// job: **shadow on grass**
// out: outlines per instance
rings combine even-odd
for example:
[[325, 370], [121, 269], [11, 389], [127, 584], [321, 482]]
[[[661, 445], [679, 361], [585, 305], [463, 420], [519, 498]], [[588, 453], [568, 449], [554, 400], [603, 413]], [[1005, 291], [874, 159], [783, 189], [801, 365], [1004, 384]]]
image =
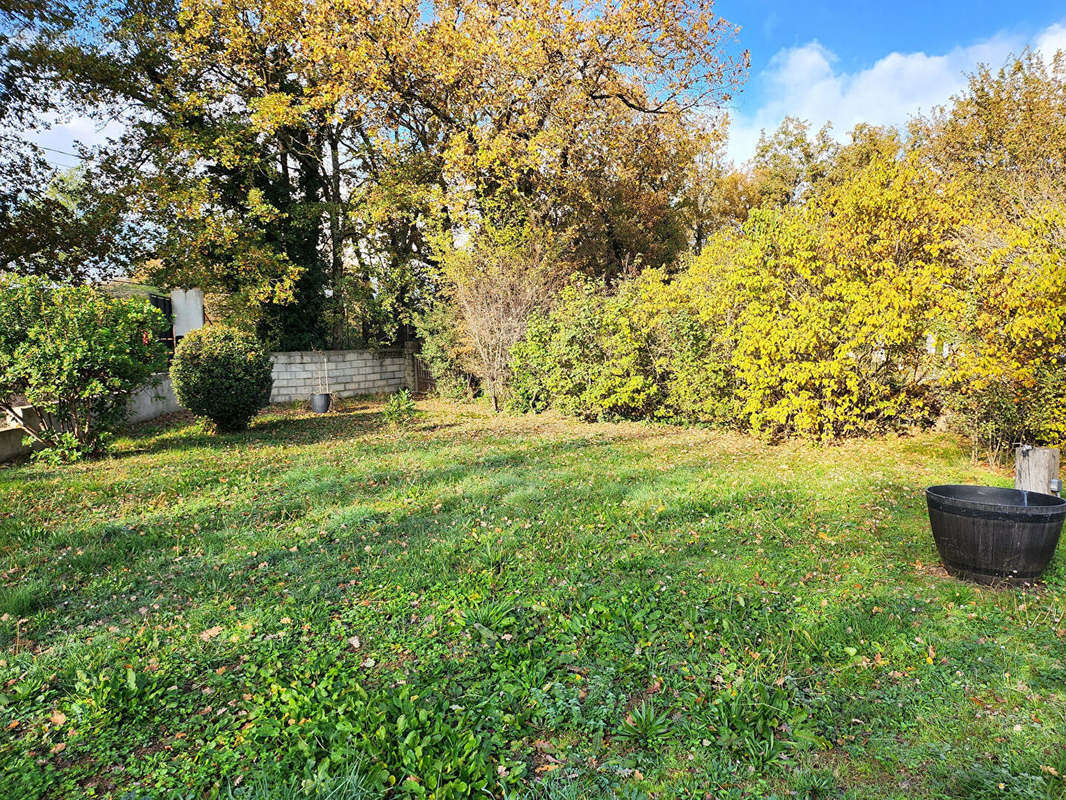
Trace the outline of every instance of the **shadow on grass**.
[[148, 455], [171, 451], [229, 449], [236, 445], [252, 448], [267, 445], [310, 444], [343, 438], [355, 437], [374, 432], [384, 427], [380, 411], [372, 407], [345, 408], [322, 415], [294, 411], [283, 407], [272, 407], [252, 421], [247, 431], [232, 433], [216, 433], [210, 430], [208, 423], [199, 422], [189, 414], [174, 415], [161, 426], [154, 421], [129, 427], [126, 432], [132, 445], [115, 452], [116, 457]]
[[[451, 451], [455, 441], [440, 442], [429, 448], [448, 463], [430, 469], [383, 471], [378, 460], [354, 472], [345, 466], [315, 465], [291, 468], [228, 490], [205, 476], [197, 485], [209, 491], [188, 499], [177, 509], [165, 508], [109, 521], [60, 527], [36, 541], [21, 579], [42, 585], [60, 582], [77, 602], [65, 604], [42, 622], [58, 637], [72, 624], [131, 616], [142, 601], [126, 599], [132, 596], [162, 595], [187, 602], [255, 601], [277, 584], [279, 573], [298, 575], [301, 585], [331, 586], [349, 579], [353, 565], [360, 565], [369, 577], [393, 574], [413, 587], [444, 580], [483, 562], [481, 555], [468, 550], [459, 533], [487, 507], [500, 509], [499, 500], [518, 484], [527, 485], [530, 477], [524, 467], [532, 460], [540, 461], [540, 477], [558, 480], [569, 468], [560, 463], [576, 454], [591, 463], [615, 443], [574, 440], [484, 456], [476, 450], [461, 456]], [[518, 516], [551, 515], [558, 503], [622, 503], [641, 469], [588, 496], [579, 490], [559, 490], [546, 486], [501, 507]], [[324, 544], [313, 551], [289, 549], [317, 531]], [[417, 486], [421, 502], [403, 505], [396, 499]], [[366, 542], [391, 542], [371, 558], [364, 550]], [[512, 553], [490, 557], [497, 565], [518, 563]], [[390, 443], [390, 454], [405, 453], [405, 442]], [[24, 598], [11, 597], [12, 605], [30, 609]], [[545, 547], [546, 558], [569, 550]], [[468, 488], [476, 479], [478, 491]]]
[[[57, 637], [69, 623], [88, 619], [86, 606], [96, 607], [93, 616], [128, 617], [139, 602], [123, 598], [148, 592], [183, 598], [185, 603], [255, 602], [278, 592], [280, 574], [303, 586], [323, 587], [321, 601], [338, 597], [358, 566], [360, 583], [391, 581], [413, 592], [453, 584], [462, 576], [482, 572], [491, 583], [544, 584], [579, 571], [602, 580], [635, 586], [653, 585], [661, 574], [694, 575], [705, 568], [736, 581], [761, 572], [763, 580], [787, 581], [810, 568], [812, 546], [827, 560], [839, 554], [813, 534], [862, 522], [870, 487], [862, 482], [830, 511], [819, 507], [813, 488], [765, 468], [773, 453], [747, 460], [722, 477], [701, 461], [665, 469], [632, 443], [662, 436], [652, 428], [609, 437], [551, 439], [536, 433], [481, 431], [497, 438], [487, 447], [471, 447], [467, 436], [422, 437], [458, 426], [455, 422], [414, 431], [421, 469], [410, 466], [412, 437], [376, 440], [367, 460], [332, 464], [309, 458], [253, 464], [254, 473], [232, 476], [219, 450], [357, 439], [383, 428], [376, 405], [320, 416], [281, 412], [258, 420], [247, 433], [218, 436], [150, 427], [148, 446], [125, 455], [203, 448], [213, 451], [175, 505], [107, 521], [66, 525], [35, 542], [25, 578], [67, 584], [80, 601], [63, 607], [47, 624]], [[875, 573], [883, 560], [905, 561], [911, 557], [912, 536], [886, 538], [849, 558]], [[499, 531], [492, 537], [473, 536], [488, 518]]]

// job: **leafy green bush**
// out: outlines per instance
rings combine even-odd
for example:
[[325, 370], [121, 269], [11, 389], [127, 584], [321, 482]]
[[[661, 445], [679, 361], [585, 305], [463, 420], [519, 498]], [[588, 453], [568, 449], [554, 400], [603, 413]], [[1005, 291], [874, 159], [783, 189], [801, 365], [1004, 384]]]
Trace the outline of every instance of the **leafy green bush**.
[[[0, 407], [19, 422], [29, 438], [47, 447], [40, 456], [53, 461], [72, 461], [82, 456], [103, 453], [111, 432], [125, 419], [129, 394], [150, 381], [152, 375], [165, 367], [166, 348], [156, 338], [164, 323], [161, 313], [143, 299], [113, 297], [87, 286], [55, 286], [39, 278], [0, 277]], [[21, 418], [11, 398], [20, 395], [38, 411], [39, 426]]]
[[421, 343], [420, 357], [427, 366], [435, 382], [436, 394], [442, 398], [456, 400], [471, 400], [478, 390], [477, 381], [469, 369], [469, 362], [472, 357], [461, 331], [461, 323], [454, 309], [446, 303], [439, 302], [426, 312], [416, 317], [415, 324]]
[[528, 327], [527, 336], [512, 349], [512, 405], [520, 410], [539, 410], [549, 404], [569, 413], [588, 419], [611, 418], [642, 418], [651, 415], [660, 402], [660, 387], [655, 378], [648, 342], [649, 329], [638, 322], [637, 296], [632, 284], [624, 284], [616, 294], [608, 294], [601, 285], [579, 283], [564, 290], [558, 304], [548, 317], [534, 317]]
[[416, 412], [416, 406], [410, 393], [407, 389], [403, 389], [390, 396], [383, 409], [382, 416], [386, 423], [394, 427], [399, 427], [407, 424], [412, 420]]
[[544, 411], [550, 406], [554, 398], [548, 383], [552, 367], [545, 358], [555, 331], [549, 316], [542, 314], [535, 314], [528, 320], [525, 336], [512, 347], [510, 365], [511, 373], [510, 392], [507, 403], [510, 409], [523, 413]]
[[622, 283], [613, 294], [594, 284], [578, 283], [565, 290], [550, 315], [536, 315], [529, 321], [525, 338], [512, 349], [511, 406], [520, 411], [540, 411], [550, 406], [584, 418], [677, 419], [706, 422], [729, 418], [730, 393], [728, 357], [721, 353], [711, 328], [702, 325], [676, 285], [658, 271], [647, 271], [637, 278]]
[[272, 365], [269, 355], [252, 334], [221, 325], [211, 325], [188, 334], [178, 345], [171, 368], [171, 375], [178, 402], [196, 415], [210, 419], [222, 433], [244, 430], [257, 412], [268, 404], [272, 386]]

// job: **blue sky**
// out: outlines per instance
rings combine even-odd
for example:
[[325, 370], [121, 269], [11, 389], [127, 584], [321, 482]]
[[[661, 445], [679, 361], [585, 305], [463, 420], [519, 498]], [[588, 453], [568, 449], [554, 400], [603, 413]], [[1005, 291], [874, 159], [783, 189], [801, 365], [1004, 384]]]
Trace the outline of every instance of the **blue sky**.
[[1027, 44], [1049, 53], [1066, 46], [1066, 5], [1042, 0], [947, 0], [879, 2], [832, 0], [816, 3], [781, 0], [719, 0], [715, 11], [741, 27], [739, 46], [750, 49], [752, 64], [748, 82], [731, 105], [730, 155], [739, 161], [751, 156], [760, 128], [774, 128], [787, 113], [809, 119], [816, 127], [831, 120], [840, 139], [858, 121], [900, 125], [913, 113], [944, 102], [965, 85], [965, 73], [982, 62], [997, 66]]

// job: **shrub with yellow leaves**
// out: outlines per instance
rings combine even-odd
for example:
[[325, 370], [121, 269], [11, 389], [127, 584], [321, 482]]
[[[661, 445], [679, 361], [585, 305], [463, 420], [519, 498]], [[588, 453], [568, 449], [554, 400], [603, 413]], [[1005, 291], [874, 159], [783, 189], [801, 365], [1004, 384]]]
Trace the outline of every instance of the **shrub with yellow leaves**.
[[949, 287], [955, 263], [947, 243], [958, 216], [949, 186], [939, 185], [910, 156], [875, 157], [848, 181], [833, 186], [799, 209], [757, 209], [740, 233], [727, 232], [714, 238], [681, 281], [687, 283], [701, 319], [729, 341], [740, 417], [754, 431], [771, 435], [793, 434], [821, 438], [870, 433], [929, 420], [936, 412], [932, 380], [935, 361], [927, 346], [930, 335], [944, 328], [952, 303]]

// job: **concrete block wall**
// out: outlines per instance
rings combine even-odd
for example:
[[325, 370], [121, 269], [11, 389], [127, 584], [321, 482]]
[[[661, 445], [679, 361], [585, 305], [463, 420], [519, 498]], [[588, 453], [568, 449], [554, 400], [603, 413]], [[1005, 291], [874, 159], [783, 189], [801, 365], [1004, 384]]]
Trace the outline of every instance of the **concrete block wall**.
[[270, 400], [275, 403], [306, 401], [311, 394], [326, 390], [326, 378], [328, 374], [328, 390], [340, 397], [394, 392], [407, 386], [407, 359], [401, 350], [378, 351], [346, 350], [314, 352], [310, 351], [278, 352], [272, 354], [274, 384]]
[[404, 377], [404, 386], [413, 392], [421, 390], [417, 385], [417, 379], [415, 363], [418, 353], [418, 349], [415, 343], [409, 341], [404, 347], [403, 354], [405, 366]]

